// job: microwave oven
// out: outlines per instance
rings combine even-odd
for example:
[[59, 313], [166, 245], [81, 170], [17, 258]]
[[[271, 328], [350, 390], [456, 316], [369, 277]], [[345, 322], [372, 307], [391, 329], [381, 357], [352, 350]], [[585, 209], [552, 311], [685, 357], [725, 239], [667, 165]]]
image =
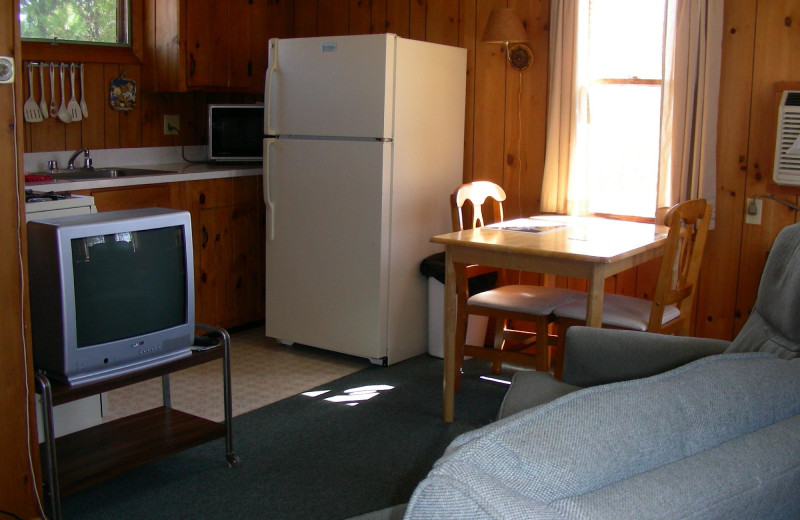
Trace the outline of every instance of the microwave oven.
[[264, 108], [263, 104], [211, 104], [208, 108], [208, 157], [209, 161], [226, 162], [262, 162], [263, 148]]

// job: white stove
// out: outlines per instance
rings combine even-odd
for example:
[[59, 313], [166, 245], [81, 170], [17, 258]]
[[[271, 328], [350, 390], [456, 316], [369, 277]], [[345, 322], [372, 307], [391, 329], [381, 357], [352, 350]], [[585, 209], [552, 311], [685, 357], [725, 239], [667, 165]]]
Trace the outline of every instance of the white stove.
[[[68, 193], [48, 192], [42, 192], [26, 189], [26, 221], [97, 212], [93, 196], [73, 195]], [[104, 411], [108, 407], [106, 393], [83, 398], [72, 402], [59, 405], [54, 407], [54, 427], [56, 437], [101, 424]], [[41, 396], [37, 396], [36, 404], [38, 423], [38, 435], [40, 443], [44, 441], [44, 435], [42, 424]]]
[[44, 192], [39, 192], [26, 190], [26, 221], [37, 219], [49, 218], [80, 214], [97, 213], [93, 196], [76, 195], [72, 195], [68, 193]]

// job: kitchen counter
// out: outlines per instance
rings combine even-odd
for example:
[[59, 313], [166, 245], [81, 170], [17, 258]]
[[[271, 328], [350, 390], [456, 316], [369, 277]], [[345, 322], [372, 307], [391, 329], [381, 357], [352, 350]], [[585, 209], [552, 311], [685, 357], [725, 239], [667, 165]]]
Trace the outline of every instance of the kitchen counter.
[[[155, 148], [111, 149], [90, 151], [95, 168], [126, 167], [153, 170], [165, 170], [176, 173], [153, 174], [100, 179], [58, 179], [58, 173], [52, 174], [53, 180], [25, 182], [25, 187], [40, 191], [67, 192], [129, 186], [236, 177], [259, 176], [263, 173], [260, 163], [246, 164], [192, 163], [182, 161], [180, 147], [160, 147]], [[57, 159], [62, 168], [66, 166], [70, 152], [37, 153], [25, 154], [25, 171], [40, 174], [45, 171], [48, 160]], [[187, 157], [201, 157], [205, 154], [204, 147], [187, 147]], [[83, 163], [83, 156], [75, 160], [76, 168], [80, 169]]]
[[173, 171], [177, 173], [151, 174], [140, 176], [131, 176], [103, 179], [58, 179], [58, 173], [52, 175], [53, 180], [33, 182], [26, 182], [25, 187], [40, 191], [69, 192], [81, 190], [90, 190], [104, 188], [112, 188], [137, 185], [154, 184], [246, 176], [260, 176], [262, 172], [261, 165], [192, 164], [188, 163], [172, 163], [136, 166], [144, 169]]

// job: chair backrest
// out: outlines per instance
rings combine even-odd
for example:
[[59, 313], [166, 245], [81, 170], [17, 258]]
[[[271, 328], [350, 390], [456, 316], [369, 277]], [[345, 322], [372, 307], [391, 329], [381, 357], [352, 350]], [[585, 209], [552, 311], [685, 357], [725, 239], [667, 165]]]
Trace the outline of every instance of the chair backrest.
[[648, 326], [649, 332], [662, 332], [662, 322], [665, 305], [674, 305], [680, 309], [680, 318], [670, 323], [668, 332], [674, 332], [685, 335], [689, 334], [700, 270], [708, 234], [712, 207], [703, 199], [694, 199], [674, 205], [667, 213], [664, 224], [670, 228], [661, 264]]
[[[487, 199], [491, 199], [493, 204], [492, 211], [492, 220], [487, 223], [499, 222], [503, 220], [503, 212], [502, 201], [506, 200], [506, 195], [501, 186], [489, 181], [476, 181], [460, 185], [451, 196], [451, 218], [454, 231], [458, 231], [482, 226], [486, 224], [483, 208]], [[463, 212], [465, 201], [470, 201], [472, 205], [472, 221], [469, 227], [464, 227], [464, 216]]]

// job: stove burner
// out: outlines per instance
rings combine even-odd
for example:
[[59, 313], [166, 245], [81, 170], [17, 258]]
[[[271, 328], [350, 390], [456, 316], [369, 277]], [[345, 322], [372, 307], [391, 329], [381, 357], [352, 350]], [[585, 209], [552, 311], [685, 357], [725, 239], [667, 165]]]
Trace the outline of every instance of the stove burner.
[[61, 200], [70, 197], [70, 193], [66, 192], [43, 192], [35, 191], [31, 189], [25, 189], [25, 201], [30, 203], [33, 202], [42, 202], [56, 200]]

